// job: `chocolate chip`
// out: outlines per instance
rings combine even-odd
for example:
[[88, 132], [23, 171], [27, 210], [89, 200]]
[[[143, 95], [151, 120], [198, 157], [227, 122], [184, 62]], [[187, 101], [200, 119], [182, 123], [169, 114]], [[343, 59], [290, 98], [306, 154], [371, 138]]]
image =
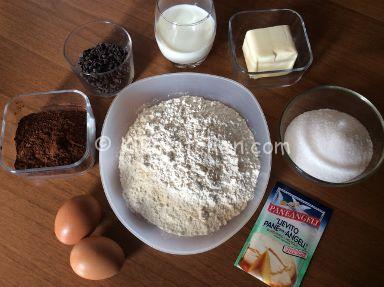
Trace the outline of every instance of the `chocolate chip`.
[[98, 94], [110, 94], [118, 92], [127, 85], [130, 79], [131, 70], [130, 69], [130, 60], [127, 59], [128, 51], [115, 43], [100, 43], [94, 47], [83, 51], [78, 61], [79, 66], [81, 71], [80, 74], [87, 84], [88, 83]]

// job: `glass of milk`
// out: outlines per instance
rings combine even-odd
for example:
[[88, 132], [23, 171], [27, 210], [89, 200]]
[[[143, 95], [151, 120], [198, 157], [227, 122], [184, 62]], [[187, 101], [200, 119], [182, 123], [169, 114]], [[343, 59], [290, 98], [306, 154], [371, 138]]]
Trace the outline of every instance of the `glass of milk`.
[[202, 63], [210, 52], [216, 33], [216, 18], [213, 0], [195, 0], [191, 1], [187, 0], [157, 0], [155, 16], [155, 37], [160, 50], [164, 56], [178, 67], [184, 68], [187, 67], [195, 67]]

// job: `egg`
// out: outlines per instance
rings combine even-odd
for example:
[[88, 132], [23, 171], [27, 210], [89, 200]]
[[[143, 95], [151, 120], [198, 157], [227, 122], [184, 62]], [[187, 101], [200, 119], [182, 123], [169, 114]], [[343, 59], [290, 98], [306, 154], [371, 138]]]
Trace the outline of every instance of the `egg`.
[[74, 197], [64, 203], [58, 211], [55, 220], [55, 226], [54, 228], [55, 234], [59, 241], [65, 244], [70, 245], [75, 244], [94, 230], [100, 221], [102, 216], [102, 210], [100, 205], [96, 199], [89, 195], [83, 195]]
[[125, 258], [122, 248], [115, 242], [107, 237], [99, 236], [93, 236], [81, 240], [80, 242], [73, 247], [70, 256], [70, 264], [74, 272], [81, 277], [90, 280], [100, 280], [110, 278], [119, 272], [123, 265]]

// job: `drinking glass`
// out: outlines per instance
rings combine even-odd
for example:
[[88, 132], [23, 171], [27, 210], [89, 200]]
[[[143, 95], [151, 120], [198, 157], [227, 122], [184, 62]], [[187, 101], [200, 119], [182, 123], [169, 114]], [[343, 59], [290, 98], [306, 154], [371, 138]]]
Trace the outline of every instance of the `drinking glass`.
[[192, 68], [197, 66], [205, 60], [211, 49], [213, 44], [216, 32], [216, 18], [213, 0], [157, 0], [155, 15], [155, 35], [157, 43], [162, 54], [170, 61], [180, 68]]

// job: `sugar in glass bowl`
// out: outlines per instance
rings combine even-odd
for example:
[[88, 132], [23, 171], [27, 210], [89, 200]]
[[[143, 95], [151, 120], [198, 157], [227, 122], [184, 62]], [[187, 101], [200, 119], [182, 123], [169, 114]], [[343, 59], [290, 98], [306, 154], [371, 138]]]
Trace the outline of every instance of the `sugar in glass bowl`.
[[369, 164], [366, 168], [363, 173], [352, 179], [345, 182], [336, 183], [321, 180], [309, 174], [300, 168], [291, 158], [285, 149], [284, 156], [300, 175], [321, 184], [325, 184], [331, 186], [343, 186], [358, 183], [367, 178], [379, 169], [384, 160], [384, 121], [379, 111], [367, 98], [356, 92], [346, 88], [336, 86], [324, 85], [308, 90], [292, 99], [285, 109], [280, 121], [280, 136], [281, 142], [285, 142], [285, 135], [287, 128], [294, 118], [308, 111], [323, 109], [333, 109], [350, 115], [359, 121], [364, 125], [368, 132], [372, 142], [373, 148], [373, 152], [371, 160]]

